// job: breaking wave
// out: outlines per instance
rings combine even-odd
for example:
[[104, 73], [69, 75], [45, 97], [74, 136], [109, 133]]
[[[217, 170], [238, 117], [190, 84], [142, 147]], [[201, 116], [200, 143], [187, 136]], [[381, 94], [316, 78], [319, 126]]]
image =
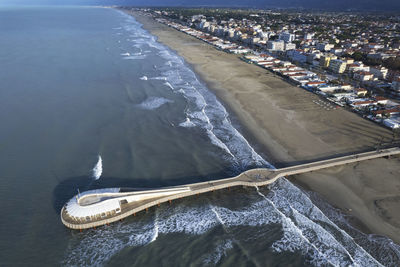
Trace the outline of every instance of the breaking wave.
[[[103, 264], [119, 251], [127, 247], [144, 246], [152, 242], [157, 242], [157, 238], [160, 234], [183, 233], [190, 235], [203, 235], [219, 225], [224, 227], [234, 239], [211, 246], [209, 254], [205, 260], [208, 264], [217, 262], [237, 243], [245, 242], [242, 237], [235, 235], [234, 227], [259, 227], [260, 232], [265, 231], [265, 226], [281, 225], [282, 232], [281, 237], [272, 244], [272, 249], [277, 253], [285, 251], [296, 252], [303, 254], [310, 264], [317, 266], [333, 265], [338, 266], [383, 266], [360, 246], [355, 241], [351, 236], [337, 226], [317, 208], [303, 192], [283, 178], [271, 186], [264, 194], [258, 189], [252, 194], [259, 194], [260, 198], [256, 202], [244, 206], [237, 210], [215, 205], [201, 205], [189, 206], [185, 203], [158, 208], [153, 219], [116, 224], [91, 231], [88, 235], [78, 236], [82, 239], [69, 247], [65, 263], [69, 265], [98, 265]], [[259, 238], [257, 242], [263, 242]]]

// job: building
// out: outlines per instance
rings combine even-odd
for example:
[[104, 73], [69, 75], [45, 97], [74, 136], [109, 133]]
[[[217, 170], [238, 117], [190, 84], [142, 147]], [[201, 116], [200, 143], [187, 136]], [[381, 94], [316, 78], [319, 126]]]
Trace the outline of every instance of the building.
[[293, 42], [295, 39], [295, 35], [287, 32], [284, 32], [280, 34], [279, 39], [284, 41], [288, 43]]
[[334, 45], [332, 44], [323, 43], [319, 43], [316, 48], [321, 51], [330, 51], [333, 47], [334, 49]]
[[285, 43], [284, 46], [284, 50], [286, 51], [291, 50], [295, 50], [296, 48], [296, 44], [292, 43]]
[[363, 71], [358, 72], [354, 73], [354, 78], [360, 81], [369, 81], [373, 79], [373, 74], [369, 72]]
[[347, 63], [341, 60], [335, 59], [334, 60], [330, 60], [329, 67], [330, 70], [336, 73], [343, 73], [345, 72]]
[[373, 75], [379, 79], [386, 79], [388, 73], [388, 69], [384, 67], [380, 66], [381, 67], [370, 67], [370, 71], [369, 72], [373, 74]]
[[357, 88], [353, 89], [354, 91], [357, 95], [357, 96], [362, 97], [364, 97], [368, 92], [366, 89], [362, 88]]
[[271, 51], [284, 51], [284, 42], [282, 41], [268, 41], [267, 44], [267, 49]]
[[338, 57], [331, 55], [321, 55], [320, 60], [320, 66], [325, 68], [329, 67], [330, 62], [332, 59], [336, 59]]
[[312, 40], [313, 39], [315, 34], [313, 33], [305, 33], [304, 38], [306, 40]]

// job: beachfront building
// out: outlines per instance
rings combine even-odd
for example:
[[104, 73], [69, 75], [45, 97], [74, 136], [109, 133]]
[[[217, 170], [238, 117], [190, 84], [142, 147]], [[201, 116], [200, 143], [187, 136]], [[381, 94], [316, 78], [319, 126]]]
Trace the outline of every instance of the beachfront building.
[[336, 73], [338, 73], [340, 74], [345, 72], [347, 63], [343, 61], [338, 59], [333, 59], [335, 60], [330, 60], [329, 67], [330, 70]]

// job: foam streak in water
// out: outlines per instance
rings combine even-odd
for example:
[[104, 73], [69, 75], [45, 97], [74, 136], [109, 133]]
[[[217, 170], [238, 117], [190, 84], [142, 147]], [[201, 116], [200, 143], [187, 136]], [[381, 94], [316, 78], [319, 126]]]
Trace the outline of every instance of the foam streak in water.
[[92, 170], [92, 177], [96, 180], [98, 180], [101, 176], [103, 170], [102, 163], [102, 159], [100, 155], [98, 155], [98, 160], [96, 164]]

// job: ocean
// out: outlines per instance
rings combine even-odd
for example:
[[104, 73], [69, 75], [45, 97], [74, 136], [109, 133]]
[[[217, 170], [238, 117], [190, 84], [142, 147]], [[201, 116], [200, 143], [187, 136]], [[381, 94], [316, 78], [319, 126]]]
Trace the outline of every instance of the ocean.
[[285, 179], [263, 188], [235, 188], [180, 200], [154, 208], [118, 223], [81, 232], [68, 230], [60, 221], [60, 211], [65, 202], [79, 191], [108, 187], [154, 187], [169, 186], [229, 177], [255, 167], [272, 167], [259, 151], [242, 136], [240, 125], [183, 59], [142, 28], [134, 18], [115, 9], [94, 7], [0, 7], [0, 200], [2, 211], [0, 218], [0, 266], [275, 266], [399, 266], [400, 248], [388, 238], [364, 234], [349, 224], [347, 216], [325, 202], [315, 193], [302, 190]]

